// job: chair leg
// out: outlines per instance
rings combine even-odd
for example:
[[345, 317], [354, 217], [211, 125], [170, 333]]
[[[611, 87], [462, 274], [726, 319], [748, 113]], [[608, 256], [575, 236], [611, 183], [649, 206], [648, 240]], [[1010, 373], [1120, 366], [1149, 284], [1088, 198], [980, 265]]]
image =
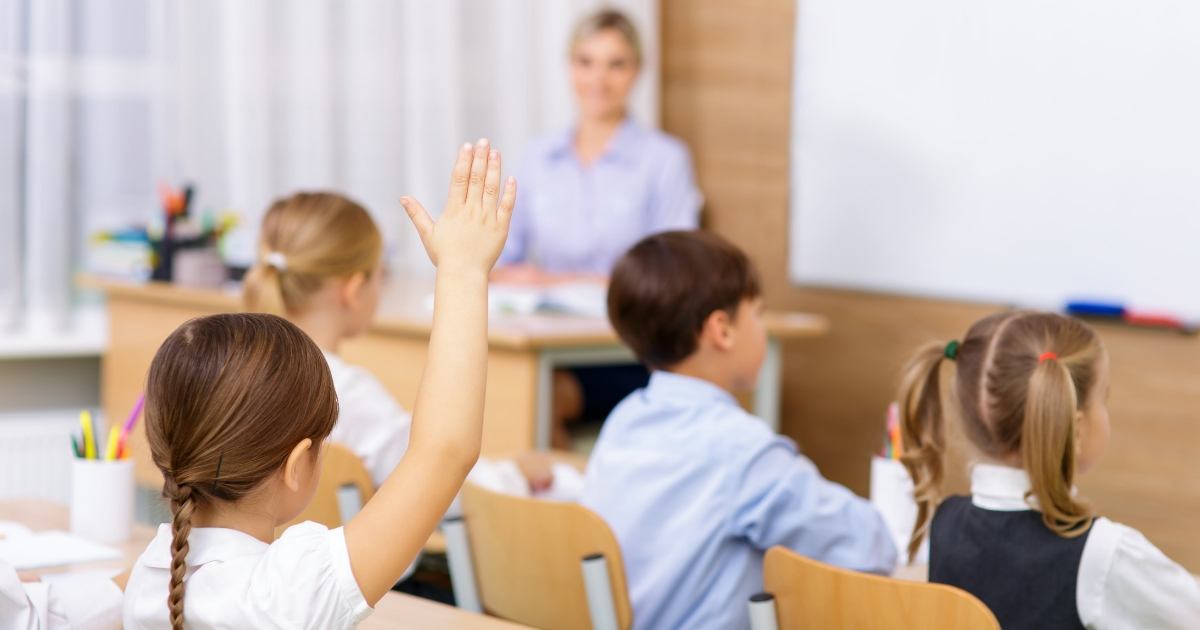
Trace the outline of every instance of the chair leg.
[[606, 560], [603, 554], [594, 554], [582, 558], [582, 570], [585, 588], [593, 630], [619, 630], [609, 572]]
[[457, 607], [470, 612], [479, 613], [483, 612], [478, 592], [472, 558], [465, 524], [462, 518], [445, 519], [441, 525], [446, 541], [446, 549], [453, 590]]
[[760, 593], [750, 597], [748, 603], [748, 610], [751, 630], [779, 630], [775, 604], [773, 595], [766, 593]]

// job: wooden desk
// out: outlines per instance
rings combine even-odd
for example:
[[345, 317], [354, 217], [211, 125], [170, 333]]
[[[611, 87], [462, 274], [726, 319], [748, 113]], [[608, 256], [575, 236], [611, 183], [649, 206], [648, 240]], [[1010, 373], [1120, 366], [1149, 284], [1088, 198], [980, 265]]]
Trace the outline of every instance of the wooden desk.
[[[496, 315], [489, 319], [489, 361], [482, 451], [486, 455], [549, 447], [552, 371], [557, 367], [633, 362], [632, 354], [619, 341], [606, 320], [562, 315]], [[197, 316], [241, 310], [240, 295], [228, 292], [183, 288], [163, 283], [132, 284], [81, 275], [79, 286], [104, 291], [108, 297], [110, 340], [102, 365], [101, 399], [107, 418], [125, 418], [144, 386], [147, 369], [161, 342], [184, 321]], [[433, 283], [394, 279], [384, 292], [375, 321], [367, 335], [344, 342], [340, 353], [349, 362], [369, 369], [405, 408], [412, 409], [424, 362], [432, 319], [426, 304]], [[753, 404], [755, 412], [778, 429], [783, 340], [825, 335], [830, 325], [824, 317], [803, 314], [769, 312], [764, 316], [770, 342]], [[161, 479], [150, 458], [143, 431], [138, 430], [131, 439], [139, 485], [160, 488]]]
[[[468, 612], [427, 600], [392, 591], [386, 594], [375, 608], [375, 612], [358, 627], [373, 630], [389, 628], [403, 628], [417, 630], [520, 630], [528, 627]], [[0, 520], [20, 522], [35, 531], [56, 530], [68, 531], [69, 525], [69, 511], [66, 506], [41, 500], [0, 501]], [[156, 528], [135, 523], [131, 542], [116, 546], [124, 555], [123, 559], [106, 562], [38, 569], [36, 573], [49, 573], [81, 570], [116, 569], [123, 571], [131, 567], [155, 535]]]

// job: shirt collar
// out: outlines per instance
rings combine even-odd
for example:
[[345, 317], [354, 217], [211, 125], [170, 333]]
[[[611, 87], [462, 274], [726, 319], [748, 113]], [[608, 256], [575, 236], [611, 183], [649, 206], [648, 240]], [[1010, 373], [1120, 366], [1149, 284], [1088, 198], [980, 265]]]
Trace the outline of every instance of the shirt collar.
[[[241, 557], [265, 553], [270, 545], [241, 531], [225, 528], [193, 528], [188, 538], [189, 550], [185, 561], [189, 568], [215, 561], [226, 561]], [[160, 524], [158, 532], [142, 557], [142, 562], [151, 568], [170, 569], [172, 558], [170, 549], [172, 540], [171, 524]]]
[[1023, 469], [984, 463], [976, 463], [971, 470], [971, 482], [972, 502], [976, 507], [996, 511], [1022, 511], [1037, 509], [1038, 504], [1036, 497], [1030, 496], [1027, 501], [1026, 496], [1031, 487], [1028, 475]]
[[684, 399], [691, 405], [721, 403], [737, 405], [736, 399], [728, 392], [713, 383], [702, 379], [656, 369], [651, 375], [649, 383], [645, 390], [646, 396], [652, 400], [661, 399]]
[[[636, 145], [641, 133], [641, 129], [627, 117], [618, 126], [603, 153], [598, 157], [597, 162], [612, 160], [623, 161], [630, 159], [637, 155]], [[576, 133], [577, 127], [569, 127], [553, 137], [550, 146], [550, 155], [557, 159], [573, 157], [573, 140]]]

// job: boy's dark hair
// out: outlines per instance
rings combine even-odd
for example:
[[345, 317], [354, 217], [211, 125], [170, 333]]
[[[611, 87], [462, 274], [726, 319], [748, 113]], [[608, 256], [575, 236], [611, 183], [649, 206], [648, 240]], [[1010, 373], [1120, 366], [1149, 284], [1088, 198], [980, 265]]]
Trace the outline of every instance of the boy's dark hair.
[[607, 299], [609, 319], [617, 333], [643, 363], [652, 368], [667, 368], [680, 362], [695, 351], [703, 324], [714, 311], [723, 310], [734, 318], [741, 300], [759, 296], [761, 292], [759, 279], [753, 264], [740, 249], [717, 235], [701, 231], [672, 231], [646, 237], [631, 248], [616, 264], [612, 273]]

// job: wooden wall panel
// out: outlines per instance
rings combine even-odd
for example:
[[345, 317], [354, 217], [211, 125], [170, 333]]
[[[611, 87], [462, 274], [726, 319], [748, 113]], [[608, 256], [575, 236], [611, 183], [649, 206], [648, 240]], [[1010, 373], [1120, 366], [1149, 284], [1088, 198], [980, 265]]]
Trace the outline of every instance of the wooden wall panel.
[[[818, 312], [831, 318], [833, 333], [824, 339], [793, 342], [785, 348], [783, 428], [830, 478], [866, 495], [869, 479], [869, 457], [880, 445], [884, 409], [893, 397], [900, 366], [921, 343], [960, 337], [971, 323], [997, 306], [796, 287], [787, 280], [788, 164], [794, 0], [662, 0], [663, 127], [690, 145], [706, 202], [704, 225], [742, 246], [760, 267], [769, 308]], [[1106, 516], [1140, 529], [1169, 555], [1194, 572], [1200, 572], [1200, 541], [1194, 536], [1200, 516], [1200, 339], [1107, 327], [1100, 330], [1112, 358], [1112, 447], [1094, 472], [1080, 480], [1080, 489]], [[966, 491], [961, 471], [950, 483], [953, 489]]]

